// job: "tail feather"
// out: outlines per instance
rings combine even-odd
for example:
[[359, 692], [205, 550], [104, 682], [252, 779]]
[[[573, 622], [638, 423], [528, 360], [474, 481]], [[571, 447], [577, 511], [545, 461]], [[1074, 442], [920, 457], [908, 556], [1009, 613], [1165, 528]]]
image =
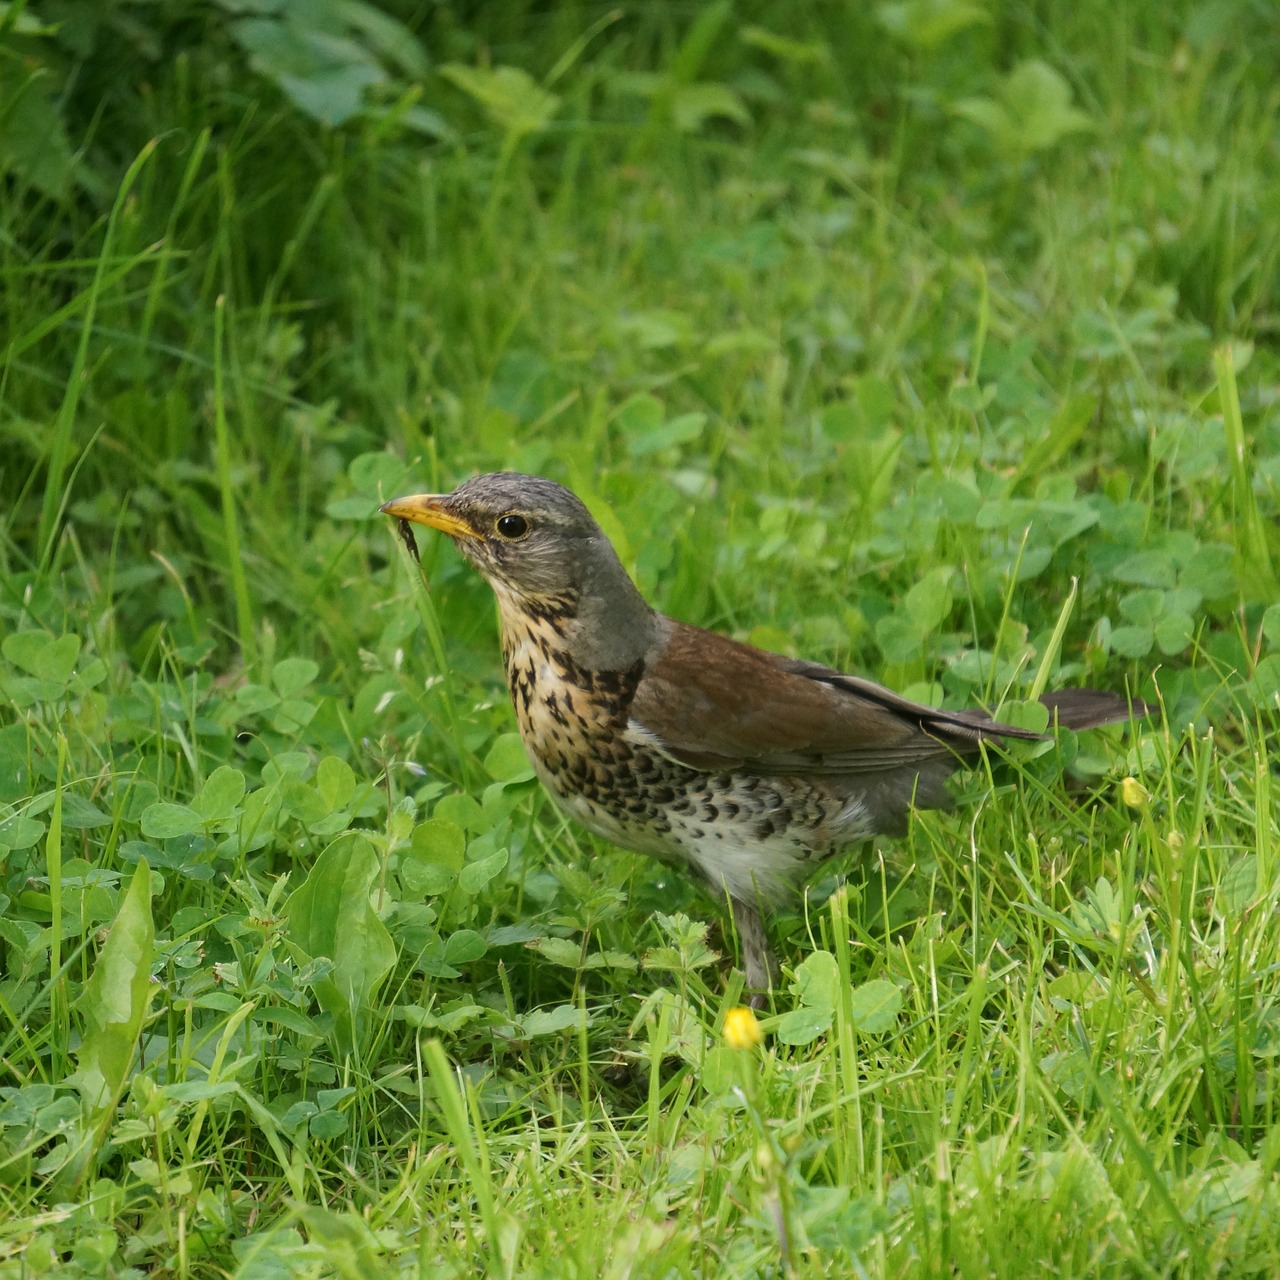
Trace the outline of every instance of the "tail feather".
[[1063, 690], [1043, 695], [1040, 700], [1050, 711], [1051, 725], [1055, 719], [1059, 726], [1074, 730], [1082, 730], [1110, 723], [1126, 721], [1132, 716], [1139, 717], [1149, 713], [1150, 707], [1145, 702], [1111, 692], [1080, 688]]

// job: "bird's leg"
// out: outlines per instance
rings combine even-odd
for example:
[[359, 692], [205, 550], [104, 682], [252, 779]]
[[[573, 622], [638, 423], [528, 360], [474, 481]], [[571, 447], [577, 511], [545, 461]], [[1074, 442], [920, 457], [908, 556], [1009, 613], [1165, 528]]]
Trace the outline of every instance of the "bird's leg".
[[730, 909], [740, 942], [748, 995], [747, 1004], [754, 1008], [763, 1008], [773, 983], [775, 967], [759, 905], [754, 899], [730, 897]]

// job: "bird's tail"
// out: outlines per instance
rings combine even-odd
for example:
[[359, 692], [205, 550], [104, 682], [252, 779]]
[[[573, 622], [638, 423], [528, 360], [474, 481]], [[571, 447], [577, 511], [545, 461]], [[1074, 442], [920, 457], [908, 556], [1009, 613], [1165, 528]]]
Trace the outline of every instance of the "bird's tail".
[[1148, 714], [1151, 708], [1141, 700], [1110, 692], [1081, 688], [1073, 688], [1045, 694], [1039, 700], [1050, 710], [1051, 728], [1055, 721], [1059, 726], [1075, 730], [1083, 730]]

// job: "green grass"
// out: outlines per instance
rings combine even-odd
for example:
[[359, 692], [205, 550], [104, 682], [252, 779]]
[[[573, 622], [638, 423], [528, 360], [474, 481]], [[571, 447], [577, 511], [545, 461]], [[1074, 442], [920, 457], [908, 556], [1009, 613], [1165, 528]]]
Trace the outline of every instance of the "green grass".
[[[219, 8], [11, 10], [0, 59], [0, 335], [0, 1277], [65, 1276], [1239, 1276], [1280, 1270], [1280, 766], [1278, 42], [1265, 4], [902, 6], [486, 6], [394, 11], [412, 30], [387, 31], [360, 5], [341, 75], [308, 79], [302, 26], [264, 31]], [[651, 601], [680, 618], [871, 675], [919, 698], [1010, 705], [1044, 684], [1127, 688], [1158, 707], [1146, 722], [1026, 751], [960, 781], [962, 805], [832, 870], [771, 927], [785, 970], [758, 1049], [731, 1048], [721, 1027], [741, 994], [723, 909], [684, 878], [567, 825], [530, 779], [504, 695], [491, 595], [440, 537], [419, 538], [426, 585], [375, 506], [502, 466], [551, 474], [588, 500]], [[383, 77], [362, 100], [338, 91], [373, 68]]]

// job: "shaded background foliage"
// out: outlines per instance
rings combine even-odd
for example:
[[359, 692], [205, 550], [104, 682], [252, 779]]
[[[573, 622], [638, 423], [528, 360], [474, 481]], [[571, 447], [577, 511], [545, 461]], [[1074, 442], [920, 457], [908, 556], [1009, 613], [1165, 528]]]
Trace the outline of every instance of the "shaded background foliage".
[[[914, 220], [941, 255], [999, 255], [1043, 275], [1047, 219], [1095, 217], [1108, 261], [1087, 265], [1103, 308], [1130, 301], [1117, 335], [1103, 311], [1079, 313], [1040, 357], [1068, 363], [1203, 334], [1274, 337], [1275, 184], [1232, 163], [1231, 136], [1271, 129], [1278, 39], [1266, 3], [1120, 5], [1108, 10], [913, 2], [775, 6], [385, 5], [318, 0], [280, 4], [91, 3], [11, 5], [5, 15], [0, 152], [6, 159], [6, 273], [27, 299], [35, 289], [61, 323], [28, 339], [17, 314], [6, 327], [46, 376], [10, 384], [4, 411], [16, 453], [4, 476], [10, 534], [29, 549], [32, 482], [49, 459], [43, 423], [55, 418], [97, 252], [123, 175], [146, 147], [157, 149], [116, 214], [108, 288], [98, 294], [73, 442], [80, 449], [101, 422], [101, 446], [86, 451], [74, 499], [108, 515], [160, 484], [158, 532], [167, 548], [216, 561], [220, 550], [182, 495], [210, 460], [199, 401], [211, 358], [214, 298], [257, 318], [253, 350], [229, 352], [246, 389], [236, 447], [245, 466], [319, 435], [341, 463], [388, 438], [413, 454], [427, 435], [458, 457], [439, 394], [459, 396], [557, 345], [528, 310], [509, 323], [511, 300], [551, 277], [572, 289], [573, 265], [548, 258], [534, 280], [506, 261], [477, 262], [468, 246], [478, 213], [489, 234], [544, 235], [556, 202], [575, 199], [574, 171], [604, 169], [661, 199], [662, 173], [680, 173], [693, 147], [707, 187], [732, 168], [756, 212], [748, 233], [699, 247], [704, 269], [690, 271], [684, 250], [657, 226], [628, 234], [626, 251], [741, 310], [744, 291], [715, 277], [763, 270], [796, 251], [785, 222], [814, 189], [873, 191], [881, 216]], [[420, 368], [382, 367], [370, 336], [392, 307], [417, 328]], [[1056, 209], [1056, 190], [1083, 174], [1109, 191], [1105, 206]], [[802, 234], [851, 248], [866, 230], [844, 209]], [[422, 244], [396, 284], [369, 276], [368, 257], [390, 262], [404, 237]], [[155, 435], [128, 441], [117, 421], [144, 395]], [[852, 367], [874, 367], [878, 355], [853, 331], [831, 342]], [[812, 332], [785, 341], [796, 370], [816, 358]], [[505, 182], [531, 190], [534, 213], [513, 210]], [[1065, 55], [1056, 69], [1042, 58], [1048, 29]], [[794, 300], [797, 311], [832, 306], [821, 293]], [[116, 469], [123, 453], [143, 463], [133, 477]], [[1078, 145], [1065, 163], [1054, 146], [1074, 134]], [[192, 575], [201, 597], [218, 589], [208, 575]], [[1177, 127], [1193, 115], [1199, 122], [1194, 144]], [[1140, 140], [1132, 152], [1109, 145], [1116, 136]], [[794, 146], [801, 124], [815, 145]], [[612, 371], [584, 361], [586, 377]]]
[[[678, 410], [705, 412], [707, 371], [733, 359], [741, 367], [742, 399], [713, 407], [714, 436], [684, 418], [696, 450], [731, 451], [735, 431], [768, 430], [793, 474], [823, 475], [823, 446], [879, 441], [857, 466], [895, 470], [897, 421], [939, 397], [993, 418], [1050, 412], [1040, 380], [1077, 394], [1041, 463], [1096, 440], [1088, 416], [1142, 396], [1125, 363], [1154, 358], [1171, 380], [1201, 377], [1215, 336], [1275, 343], [1274, 294], [1280, 236], [1271, 174], [1239, 161], [1255, 143], [1272, 154], [1278, 38], [1263, 2], [1090, 9], [917, 0], [868, 6], [371, 5], [352, 0], [227, 3], [10, 5], [2, 69], [9, 353], [35, 376], [9, 379], [4, 399], [6, 551], [12, 570], [49, 562], [62, 503], [97, 543], [140, 534], [178, 570], [196, 614], [154, 564], [121, 593], [119, 617], [135, 640], [170, 624], [250, 642], [237, 618], [231, 566], [245, 552], [238, 616], [252, 601], [276, 611], [296, 643], [335, 550], [315, 524], [343, 470], [369, 449], [445, 458], [449, 477], [495, 461], [538, 467], [547, 449], [509, 450], [553, 413], [561, 439], [598, 440], [602, 402], [669, 386]], [[247, 549], [229, 546], [217, 505], [209, 372], [221, 360], [233, 402], [224, 477], [257, 505], [293, 513], [287, 536], [261, 525]], [[969, 320], [986, 291], [1024, 332], [985, 351]], [[711, 229], [685, 243], [670, 189], [688, 183]], [[1007, 404], [984, 405], [982, 387], [956, 390], [957, 371], [984, 359]], [[752, 332], [753, 292], [779, 298], [774, 333]], [[727, 328], [701, 360], [670, 360], [717, 322]], [[886, 277], [891, 254], [923, 249], [929, 266]], [[215, 337], [218, 298], [228, 315], [222, 348]], [[950, 334], [919, 330], [921, 309]], [[1141, 468], [1103, 452], [1102, 467]]]

